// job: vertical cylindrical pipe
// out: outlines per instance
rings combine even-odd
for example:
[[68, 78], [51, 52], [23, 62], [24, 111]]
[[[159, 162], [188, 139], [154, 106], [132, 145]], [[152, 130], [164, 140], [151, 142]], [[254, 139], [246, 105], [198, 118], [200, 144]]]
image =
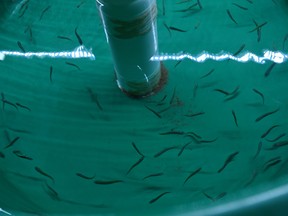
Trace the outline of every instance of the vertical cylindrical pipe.
[[151, 57], [158, 54], [158, 40], [156, 24], [157, 9], [156, 0], [96, 0], [103, 24], [107, 40], [110, 47], [114, 63], [114, 67], [119, 88], [130, 96], [143, 96], [151, 94], [155, 89], [159, 88], [159, 83], [161, 79], [161, 67], [160, 62], [154, 61], [150, 61]]

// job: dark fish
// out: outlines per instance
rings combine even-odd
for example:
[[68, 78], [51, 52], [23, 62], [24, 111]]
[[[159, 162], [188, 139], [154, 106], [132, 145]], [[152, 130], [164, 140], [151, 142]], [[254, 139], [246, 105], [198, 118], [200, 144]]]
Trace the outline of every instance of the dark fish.
[[178, 10], [174, 10], [174, 12], [185, 12], [192, 11], [194, 7], [199, 6], [198, 3], [196, 3], [192, 5], [185, 9]]
[[247, 8], [235, 3], [231, 3], [234, 5], [243, 10], [248, 10], [248, 8]]
[[268, 77], [270, 74], [273, 68], [274, 68], [276, 64], [277, 63], [273, 62], [266, 71], [264, 75], [266, 77]]
[[45, 186], [47, 187], [43, 187], [44, 190], [51, 199], [57, 201], [62, 201], [59, 196], [55, 189], [54, 189], [45, 182]]
[[282, 138], [282, 137], [286, 136], [286, 133], [283, 133], [279, 135], [273, 139], [268, 139], [266, 138], [267, 141], [271, 142], [275, 142]]
[[268, 170], [270, 168], [276, 165], [282, 161], [280, 157], [275, 157], [277, 158], [273, 158], [266, 162], [264, 166], [264, 171], [263, 169], [264, 172]]
[[94, 183], [96, 184], [107, 185], [121, 183], [124, 181], [122, 180], [106, 180], [108, 181], [102, 180], [95, 180]]
[[50, 72], [49, 76], [50, 80], [50, 83], [52, 83], [52, 78], [53, 68], [54, 67], [50, 66]]
[[140, 156], [144, 157], [144, 156], [139, 150], [135, 144], [136, 143], [132, 142], [132, 145], [136, 151]]
[[137, 162], [130, 167], [126, 174], [127, 175], [137, 166], [144, 160], [144, 157], [141, 157]]
[[53, 177], [49, 175], [43, 171], [38, 167], [34, 167], [35, 170], [40, 174], [52, 180], [52, 182], [55, 182]]
[[57, 38], [65, 40], [73, 41], [68, 37], [64, 36], [59, 36], [61, 35], [57, 36]]
[[255, 160], [259, 154], [262, 148], [262, 144], [263, 144], [261, 140], [258, 145], [258, 147], [256, 153], [253, 158]]
[[163, 22], [164, 27], [166, 28], [169, 33], [169, 34], [171, 38], [171, 31], [166, 23], [167, 22]]
[[253, 183], [258, 174], [255, 170], [254, 170], [250, 178], [244, 186], [245, 187], [246, 187]]
[[192, 177], [201, 171], [202, 168], [199, 168], [197, 169], [190, 174], [185, 180], [183, 184], [183, 185]]
[[240, 93], [238, 90], [237, 92], [236, 92], [232, 94], [232, 93], [227, 97], [224, 99], [224, 102], [226, 102], [236, 98]]
[[243, 43], [240, 47], [233, 55], [235, 57], [240, 53], [241, 53], [243, 49], [244, 49], [246, 45], [244, 44]]
[[169, 26], [169, 29], [175, 31], [182, 32], [186, 32], [188, 31], [184, 30], [171, 26]]
[[285, 44], [288, 39], [288, 35], [287, 33], [284, 37], [282, 45], [284, 51], [285, 47]]
[[76, 26], [74, 33], [75, 31], [75, 34], [80, 45], [83, 45], [83, 42], [77, 31], [78, 26], [77, 28]]
[[145, 107], [159, 118], [162, 118], [162, 116], [154, 110], [151, 108], [145, 105], [144, 104]]
[[253, 1], [251, 0], [245, 0], [251, 4], [253, 4]]
[[175, 149], [179, 148], [177, 147], [179, 146], [171, 146], [173, 147], [168, 147], [155, 154], [154, 157], [156, 158], [160, 156], [168, 151]]
[[180, 150], [178, 154], [178, 157], [181, 156], [181, 155], [187, 147], [188, 145], [192, 143], [191, 141], [189, 142], [184, 145], [183, 146]]
[[162, 193], [156, 197], [149, 201], [149, 204], [151, 204], [155, 202], [160, 198], [165, 195], [171, 193], [169, 192], [165, 192], [163, 193]]
[[165, 0], [162, 0], [162, 15], [165, 16], [166, 12], [165, 4]]
[[183, 131], [177, 131], [171, 130], [171, 131], [159, 133], [159, 135], [183, 135], [186, 133]]
[[284, 146], [287, 146], [288, 144], [288, 140], [284, 140], [286, 141], [281, 141], [274, 143], [272, 147], [265, 149], [268, 150], [274, 150]]
[[87, 87], [87, 89], [90, 95], [91, 100], [96, 103], [96, 104], [99, 109], [99, 110], [103, 111], [102, 105], [100, 103], [98, 99], [98, 95], [94, 93], [93, 92], [91, 88]]
[[171, 105], [173, 103], [176, 93], [176, 87], [174, 87], [173, 93], [170, 100], [169, 104]]
[[28, 107], [19, 103], [16, 103], [14, 104], [21, 108], [25, 109], [29, 111], [30, 111], [32, 110]]
[[19, 48], [20, 48], [23, 53], [27, 53], [26, 52], [22, 45], [20, 41], [17, 41], [17, 44]]
[[261, 27], [265, 26], [268, 22], [265, 22], [259, 25], [257, 24], [255, 20], [254, 19], [254, 24], [257, 26], [255, 28], [249, 31], [249, 33], [251, 33], [255, 31], [257, 31], [261, 29]]
[[197, 3], [200, 9], [203, 9], [202, 5], [200, 1], [201, 0], [197, 0]]
[[25, 155], [20, 151], [18, 150], [14, 150], [13, 152], [17, 157], [28, 160], [34, 160], [32, 158]]
[[5, 158], [4, 152], [3, 154], [0, 150], [0, 158]]
[[199, 139], [203, 138], [202, 137], [194, 132], [192, 131], [186, 133], [187, 135], [191, 135]]
[[234, 121], [236, 126], [238, 127], [238, 123], [236, 114], [234, 110], [232, 110], [232, 113]]
[[75, 7], [79, 9], [86, 1], [82, 1]]
[[218, 140], [217, 136], [216, 138], [215, 138], [211, 140], [200, 140], [199, 143], [210, 143], [214, 142]]
[[165, 174], [163, 173], [153, 173], [155, 174], [151, 174], [149, 175], [144, 177], [142, 180], [144, 180], [148, 178], [161, 176]]
[[205, 112], [197, 112], [199, 113], [187, 114], [183, 116], [189, 117], [193, 117], [205, 114]]
[[265, 138], [274, 128], [279, 127], [279, 125], [275, 125], [271, 127], [266, 131], [266, 132], [262, 134], [261, 138]]
[[14, 145], [16, 141], [20, 139], [20, 137], [18, 137], [14, 138], [6, 147], [3, 148], [6, 149]]
[[202, 190], [202, 194], [207, 198], [212, 201], [215, 201], [214, 198], [203, 191]]
[[277, 108], [277, 109], [266, 113], [262, 115], [255, 119], [255, 122], [258, 122], [264, 118], [269, 116], [279, 111], [279, 108]]
[[176, 64], [175, 63], [174, 68], [176, 68], [182, 61], [183, 60], [178, 60]]
[[238, 24], [234, 18], [233, 17], [230, 11], [227, 9], [226, 11], [230, 19], [236, 24]]
[[91, 176], [87, 176], [81, 173], [76, 173], [76, 175], [82, 178], [87, 180], [91, 180], [95, 178], [95, 175], [90, 177]]
[[221, 93], [225, 95], [226, 96], [230, 95], [230, 93], [221, 89], [215, 89], [213, 90]]
[[39, 21], [43, 18], [44, 14], [51, 8], [51, 6], [47, 6], [42, 12], [40, 16]]
[[230, 154], [225, 161], [223, 165], [217, 172], [219, 173], [223, 171], [228, 164], [232, 162], [235, 157], [235, 156], [239, 154], [239, 152], [235, 152], [231, 154]]
[[[18, 18], [19, 18], [23, 17], [28, 8], [28, 2], [30, 1], [27, 1], [27, 3], [23, 4], [20, 9], [19, 11], [21, 11], [22, 10], [22, 11], [19, 15]], [[23, 10], [22, 9], [23, 8]]]
[[254, 87], [253, 91], [259, 95], [260, 95], [260, 96], [262, 99], [262, 104], [264, 104], [264, 97], [263, 93], [262, 93], [256, 89]]
[[223, 192], [219, 194], [213, 199], [216, 201], [222, 198], [228, 194], [225, 192]]
[[195, 98], [197, 96], [198, 84], [199, 83], [195, 83], [193, 89], [193, 98]]
[[79, 70], [81, 70], [80, 67], [73, 63], [67, 62], [65, 62], [66, 64], [74, 67], [78, 69]]
[[215, 69], [211, 69], [208, 73], [200, 77], [200, 79], [202, 79], [209, 76], [210, 75], [215, 71]]

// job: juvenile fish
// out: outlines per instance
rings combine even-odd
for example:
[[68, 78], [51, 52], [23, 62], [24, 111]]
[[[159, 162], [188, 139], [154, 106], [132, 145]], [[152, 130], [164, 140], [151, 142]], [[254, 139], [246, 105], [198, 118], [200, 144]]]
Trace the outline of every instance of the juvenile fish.
[[80, 45], [83, 45], [83, 42], [77, 31], [77, 28], [79, 27], [76, 27], [74, 32]]
[[95, 175], [90, 177], [91, 176], [87, 176], [81, 173], [76, 173], [76, 175], [82, 178], [87, 180], [91, 180], [95, 178]]
[[137, 166], [144, 160], [144, 157], [141, 157], [137, 162], [130, 167], [126, 174], [127, 175]]
[[67, 62], [64, 62], [68, 65], [72, 66], [78, 69], [79, 70], [81, 70], [79, 66], [73, 63], [65, 61]]
[[124, 181], [122, 180], [110, 180], [106, 181], [102, 180], [95, 180], [94, 183], [96, 184], [107, 185], [121, 183]]
[[275, 142], [282, 138], [282, 137], [286, 136], [286, 133], [283, 133], [279, 135], [273, 139], [268, 139], [266, 138], [267, 141], [271, 142]]
[[27, 53], [26, 52], [23, 46], [20, 41], [17, 41], [17, 44], [20, 49], [23, 53]]
[[39, 21], [43, 18], [44, 14], [51, 8], [51, 6], [47, 6], [42, 12], [40, 16]]
[[231, 3], [234, 5], [239, 8], [243, 10], [248, 10], [248, 8], [247, 8], [235, 3]]
[[19, 103], [15, 103], [15, 105], [21, 108], [25, 109], [29, 111], [30, 111], [32, 110], [28, 107]]
[[139, 150], [134, 142], [132, 142], [132, 145], [136, 151], [140, 156], [144, 157], [144, 156]]
[[15, 138], [5, 147], [3, 148], [5, 149], [9, 148], [15, 144], [15, 142], [19, 140], [20, 138], [21, 137], [17, 137]]
[[199, 113], [187, 114], [183, 116], [190, 117], [194, 117], [205, 114], [205, 112], [197, 112]]
[[229, 155], [228, 157], [221, 168], [218, 170], [218, 173], [222, 172], [226, 167], [229, 163], [231, 163], [234, 159], [239, 153], [238, 151], [236, 152], [235, 152]]
[[202, 79], [209, 76], [210, 75], [215, 71], [215, 69], [211, 69], [208, 73], [200, 77], [200, 79]]
[[96, 104], [99, 109], [99, 110], [103, 111], [102, 105], [100, 103], [98, 99], [98, 98], [97, 94], [93, 93], [92, 89], [88, 87], [87, 88], [87, 89], [90, 95], [91, 100], [96, 103]]
[[54, 178], [43, 171], [38, 167], [37, 166], [33, 168], [40, 174], [50, 179], [51, 180], [53, 181], [51, 182], [55, 182]]
[[155, 159], [156, 158], [160, 156], [168, 151], [175, 149], [179, 148], [177, 147], [179, 146], [171, 146], [173, 147], [169, 147], [162, 150], [154, 155]]
[[277, 157], [273, 158], [268, 161], [264, 164], [264, 172], [271, 168], [272, 167], [276, 165], [282, 161], [280, 157]]
[[262, 134], [261, 138], [265, 138], [274, 128], [279, 127], [279, 125], [275, 125], [271, 127], [267, 130], [267, 131]]
[[34, 160], [32, 158], [25, 155], [20, 151], [18, 150], [14, 150], [13, 152], [17, 157], [28, 160]]
[[255, 160], [258, 156], [262, 148], [263, 143], [262, 142], [261, 140], [258, 145], [258, 147], [256, 153], [253, 158]]
[[56, 37], [60, 39], [72, 41], [69, 37], [59, 35], [59, 36]]
[[277, 63], [273, 62], [266, 71], [264, 75], [266, 77], [268, 77], [270, 74], [273, 68], [274, 68], [276, 64]]
[[162, 116], [154, 110], [151, 108], [145, 105], [144, 105], [146, 109], [147, 109], [157, 116], [158, 118], [162, 118]]
[[230, 19], [236, 24], [238, 24], [234, 18], [233, 17], [230, 11], [227, 9], [226, 11]]
[[183, 184], [183, 185], [192, 177], [201, 171], [202, 168], [198, 168], [198, 169], [191, 173], [185, 180]]
[[183, 32], [188, 32], [185, 30], [181, 29], [171, 26], [169, 26], [169, 29], [174, 31]]
[[155, 202], [163, 196], [170, 193], [171, 192], [166, 192], [162, 193], [156, 197], [149, 201], [149, 204], [151, 204]]
[[234, 121], [236, 126], [238, 127], [238, 122], [236, 114], [234, 110], [232, 110], [232, 113]]
[[50, 83], [52, 83], [52, 78], [53, 68], [54, 67], [50, 66], [50, 72], [49, 76], [50, 80]]
[[279, 108], [277, 108], [277, 109], [270, 112], [268, 112], [262, 115], [255, 119], [255, 122], [258, 122], [264, 118], [269, 116], [279, 111]]
[[263, 93], [262, 93], [258, 90], [254, 88], [253, 91], [260, 96], [262, 100], [262, 104], [264, 104], [264, 97]]
[[161, 173], [150, 174], [150, 175], [144, 177], [142, 180], [144, 180], [148, 178], [161, 176], [165, 174], [161, 172]]

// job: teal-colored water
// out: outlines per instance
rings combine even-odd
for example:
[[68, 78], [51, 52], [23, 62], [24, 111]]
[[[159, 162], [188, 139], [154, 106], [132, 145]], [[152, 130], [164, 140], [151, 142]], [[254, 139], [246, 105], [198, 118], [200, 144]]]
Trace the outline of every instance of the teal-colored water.
[[[20, 43], [26, 52], [55, 52], [72, 51], [80, 45], [74, 33], [76, 27], [87, 50], [91, 49], [96, 59], [38, 58], [27, 58], [10, 55], [0, 62], [0, 91], [2, 95], [0, 114], [0, 208], [18, 215], [22, 213], [41, 215], [122, 213], [133, 214], [183, 213], [222, 204], [265, 191], [280, 185], [287, 183], [288, 157], [287, 133], [288, 105], [288, 67], [286, 62], [274, 65], [268, 77], [265, 73], [273, 63], [269, 61], [262, 65], [254, 62], [220, 61], [207, 60], [203, 64], [188, 60], [163, 62], [169, 73], [168, 82], [158, 94], [142, 99], [129, 98], [118, 89], [114, 76], [113, 63], [94, 1], [46, 1], [6, 1], [0, 3], [0, 51], [10, 51], [21, 52]], [[288, 3], [283, 0], [244, 1], [217, 1], [201, 0], [202, 9], [198, 6], [186, 12], [176, 12], [192, 6], [196, 1], [162, 1], [158, 3], [158, 29], [159, 49], [161, 53], [174, 53], [187, 52], [196, 56], [205, 50], [210, 53], [234, 53], [245, 45], [242, 52], [252, 52], [261, 57], [265, 49], [287, 53], [288, 45]], [[248, 33], [255, 28], [254, 19], [261, 27], [260, 41], [256, 31]], [[162, 23], [185, 31], [169, 30]], [[160, 114], [161, 118], [148, 110], [145, 105]], [[236, 25], [227, 14], [228, 9], [237, 23]], [[248, 9], [243, 10], [232, 3], [238, 4]], [[274, 111], [262, 119], [256, 118]]]

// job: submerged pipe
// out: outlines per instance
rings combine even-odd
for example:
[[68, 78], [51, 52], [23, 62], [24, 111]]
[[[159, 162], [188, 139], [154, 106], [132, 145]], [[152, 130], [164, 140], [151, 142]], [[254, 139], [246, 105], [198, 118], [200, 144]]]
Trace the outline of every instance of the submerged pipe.
[[156, 0], [96, 0], [99, 11], [103, 24], [105, 34], [112, 54], [117, 82], [120, 89], [128, 95], [138, 97], [149, 95], [160, 89], [166, 81], [167, 77], [167, 73], [163, 65], [158, 61], [150, 61], [151, 57], [158, 54], [158, 39], [156, 22], [157, 10]]

